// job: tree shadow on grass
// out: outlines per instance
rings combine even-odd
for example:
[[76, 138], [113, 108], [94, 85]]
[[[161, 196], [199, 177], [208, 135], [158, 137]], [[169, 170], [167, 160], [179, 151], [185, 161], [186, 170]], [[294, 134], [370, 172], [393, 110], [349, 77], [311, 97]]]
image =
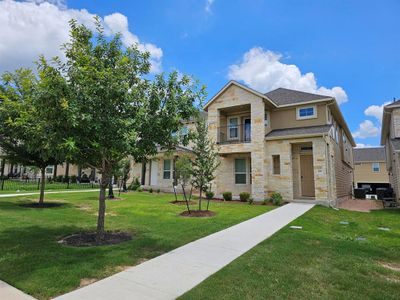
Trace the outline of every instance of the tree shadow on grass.
[[5, 210], [3, 211], [9, 210], [22, 211], [22, 210], [38, 208], [39, 209], [60, 209], [73, 207], [70, 203], [66, 202], [53, 201], [49, 200], [44, 202], [43, 205], [39, 205], [39, 203], [26, 199], [22, 199], [24, 200], [12, 201], [1, 201], [0, 199], [0, 210]]

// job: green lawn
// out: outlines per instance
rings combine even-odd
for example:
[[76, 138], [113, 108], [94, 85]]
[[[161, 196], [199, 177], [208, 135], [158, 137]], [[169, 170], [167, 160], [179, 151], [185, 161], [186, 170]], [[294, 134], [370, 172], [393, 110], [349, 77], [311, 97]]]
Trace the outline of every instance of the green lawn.
[[[181, 299], [368, 299], [399, 299], [400, 291], [400, 211], [378, 211], [370, 213], [361, 213], [345, 211], [336, 211], [328, 208], [316, 207], [274, 235], [227, 266], [181, 297]], [[289, 229], [290, 225], [304, 226], [302, 230]], [[382, 231], [377, 228], [382, 227], [390, 227], [391, 231]], [[340, 225], [340, 221], [350, 221], [349, 225]], [[390, 271], [384, 264], [398, 269]], [[358, 239], [363, 236], [366, 240]]]
[[169, 203], [175, 196], [167, 194], [131, 193], [122, 196], [122, 201], [107, 201], [106, 229], [131, 231], [134, 235], [134, 240], [117, 245], [86, 248], [73, 248], [58, 244], [57, 240], [66, 235], [85, 230], [94, 230], [96, 225], [97, 193], [48, 194], [45, 201], [53, 200], [65, 202], [65, 206], [50, 209], [24, 208], [17, 205], [32, 200], [37, 202], [37, 196], [25, 196], [9, 198], [0, 198], [0, 279], [40, 299], [46, 299], [69, 291], [79, 287], [81, 279], [100, 278], [110, 275], [120, 270], [125, 266], [130, 266], [178, 247], [189, 242], [265, 212], [273, 207], [232, 203], [212, 203], [210, 209], [218, 213], [215, 217], [203, 219], [177, 217], [177, 214], [185, 210], [184, 206], [178, 206]]

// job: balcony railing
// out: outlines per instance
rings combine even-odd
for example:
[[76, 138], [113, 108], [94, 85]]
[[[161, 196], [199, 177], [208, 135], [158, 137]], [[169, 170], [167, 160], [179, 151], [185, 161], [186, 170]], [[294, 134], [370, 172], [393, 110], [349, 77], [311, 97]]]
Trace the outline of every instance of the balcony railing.
[[249, 123], [245, 123], [247, 124], [242, 124], [226, 126], [218, 128], [218, 136], [217, 143], [220, 144], [226, 144], [243, 143], [247, 143], [251, 142], [251, 124]]

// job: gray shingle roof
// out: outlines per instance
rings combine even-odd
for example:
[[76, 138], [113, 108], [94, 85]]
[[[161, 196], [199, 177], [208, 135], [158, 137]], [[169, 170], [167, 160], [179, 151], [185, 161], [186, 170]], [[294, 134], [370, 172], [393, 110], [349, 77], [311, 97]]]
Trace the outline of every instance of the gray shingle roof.
[[383, 147], [375, 147], [373, 148], [354, 148], [353, 153], [354, 162], [378, 162], [378, 161], [382, 162], [386, 161], [386, 155], [385, 148]]
[[294, 104], [306, 102], [328, 98], [332, 98], [332, 97], [324, 95], [320, 95], [309, 93], [294, 90], [283, 88], [279, 88], [265, 94], [268, 98], [278, 105]]
[[387, 105], [385, 106], [389, 108], [391, 107], [396, 106], [400, 104], [400, 99], [399, 99], [397, 100], [396, 100], [391, 103]]
[[273, 130], [267, 134], [266, 135], [266, 139], [280, 137], [302, 135], [317, 134], [321, 134], [328, 133], [331, 127], [331, 125], [322, 125], [318, 126], [313, 126], [305, 127], [293, 128], [279, 129]]

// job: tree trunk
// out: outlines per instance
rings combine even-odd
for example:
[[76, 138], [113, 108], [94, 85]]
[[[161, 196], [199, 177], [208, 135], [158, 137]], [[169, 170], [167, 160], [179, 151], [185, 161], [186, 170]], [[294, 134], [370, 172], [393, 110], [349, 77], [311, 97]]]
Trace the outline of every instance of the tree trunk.
[[45, 179], [46, 181], [45, 175], [46, 167], [42, 167], [41, 170], [40, 187], [40, 191], [39, 204], [42, 205], [44, 201], [44, 197], [45, 183]]
[[109, 199], [113, 199], [115, 198], [113, 190], [113, 183], [112, 176], [110, 176], [109, 183], [109, 190], [108, 197]]
[[1, 163], [0, 170], [0, 178], [3, 178], [4, 177], [5, 165], [5, 159], [3, 158]]
[[201, 186], [200, 190], [199, 199], [199, 211], [201, 211], [202, 197], [202, 192], [203, 188]]
[[98, 217], [97, 228], [96, 240], [99, 241], [103, 239], [104, 238], [105, 228], [105, 221], [106, 201], [105, 203], [106, 197], [106, 190], [108, 186], [109, 175], [103, 172], [102, 177], [102, 178], [100, 182], [99, 205]]
[[57, 164], [54, 165], [53, 175], [53, 179], [55, 180], [57, 176]]
[[187, 208], [189, 215], [190, 213], [189, 203], [187, 198], [184, 184], [180, 185], [182, 186], [183, 193]]

